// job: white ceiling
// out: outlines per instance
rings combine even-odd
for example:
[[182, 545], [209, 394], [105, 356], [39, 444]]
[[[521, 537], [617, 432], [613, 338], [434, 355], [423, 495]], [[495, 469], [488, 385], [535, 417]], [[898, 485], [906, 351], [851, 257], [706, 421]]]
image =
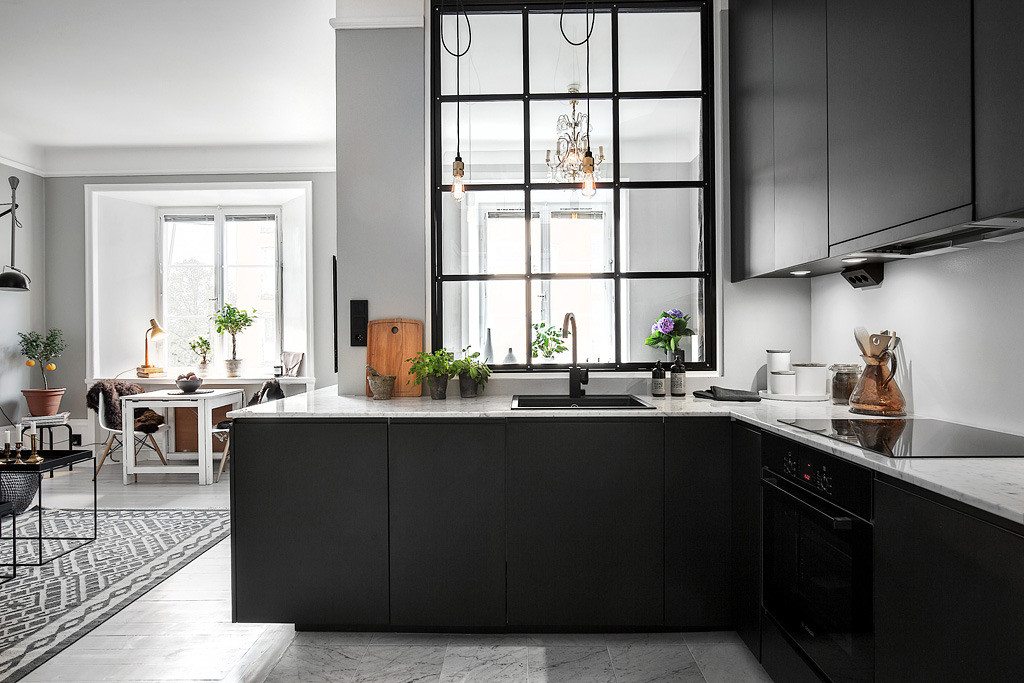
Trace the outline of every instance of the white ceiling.
[[329, 22], [337, 11], [333, 0], [0, 0], [0, 134], [42, 148], [230, 146], [332, 144], [335, 136], [335, 33]]

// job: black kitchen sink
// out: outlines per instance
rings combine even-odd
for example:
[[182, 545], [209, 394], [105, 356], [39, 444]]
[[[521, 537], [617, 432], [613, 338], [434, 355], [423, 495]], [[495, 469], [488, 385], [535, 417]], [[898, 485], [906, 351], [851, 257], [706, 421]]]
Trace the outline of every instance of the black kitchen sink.
[[565, 409], [573, 410], [602, 409], [654, 409], [654, 406], [633, 395], [587, 395], [577, 398], [558, 395], [514, 395], [511, 406], [512, 410], [522, 410]]

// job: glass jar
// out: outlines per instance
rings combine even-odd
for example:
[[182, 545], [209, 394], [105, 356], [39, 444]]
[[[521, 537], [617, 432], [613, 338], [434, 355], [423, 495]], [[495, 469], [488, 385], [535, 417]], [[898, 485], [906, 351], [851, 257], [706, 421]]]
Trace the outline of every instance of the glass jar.
[[832, 380], [832, 402], [837, 405], [848, 405], [850, 397], [858, 383], [861, 372], [861, 366], [856, 364], [835, 364], [829, 368], [834, 374]]

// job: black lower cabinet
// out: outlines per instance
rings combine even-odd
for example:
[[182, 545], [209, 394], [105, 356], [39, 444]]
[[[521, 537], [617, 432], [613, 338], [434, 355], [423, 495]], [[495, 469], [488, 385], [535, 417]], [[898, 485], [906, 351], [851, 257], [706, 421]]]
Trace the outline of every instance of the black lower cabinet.
[[300, 627], [380, 627], [388, 624], [388, 503], [387, 422], [244, 418], [234, 421], [232, 443], [231, 508], [233, 603], [235, 622], [292, 623]]
[[1021, 647], [1024, 619], [1024, 530], [1015, 531], [989, 520], [984, 520], [895, 484], [876, 480], [874, 538], [876, 681], [1024, 681], [1024, 651]]
[[509, 627], [564, 628], [661, 627], [664, 623], [664, 422], [659, 419], [604, 419], [552, 420], [523, 418], [508, 421], [507, 478], [507, 606]]
[[388, 449], [390, 506], [390, 610], [392, 626], [435, 629], [500, 630], [505, 626], [505, 421], [455, 421], [432, 419], [418, 422], [392, 421]]
[[732, 422], [732, 457], [731, 480], [732, 513], [732, 588], [734, 613], [733, 622], [735, 629], [749, 649], [760, 659], [761, 655], [761, 553], [762, 513], [760, 481], [761, 477], [761, 432], [738, 422]]
[[730, 422], [728, 418], [688, 418], [670, 418], [666, 421], [665, 460], [665, 625], [670, 628], [685, 631], [730, 630], [732, 626], [732, 597], [730, 581], [731, 517], [730, 473], [731, 465]]
[[791, 644], [769, 616], [763, 614], [761, 636], [762, 648], [761, 663], [766, 672], [771, 676], [772, 680], [782, 683], [821, 683], [822, 680], [798, 653], [795, 647]]

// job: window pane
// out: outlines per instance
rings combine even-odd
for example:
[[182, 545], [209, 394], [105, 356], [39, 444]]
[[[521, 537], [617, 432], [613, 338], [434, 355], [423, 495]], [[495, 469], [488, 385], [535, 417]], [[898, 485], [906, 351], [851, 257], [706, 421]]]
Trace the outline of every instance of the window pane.
[[621, 292], [624, 308], [622, 339], [623, 362], [653, 362], [666, 359], [666, 353], [663, 349], [646, 346], [645, 341], [650, 334], [652, 326], [663, 312], [676, 308], [690, 317], [689, 328], [696, 332], [695, 336], [683, 338], [678, 347], [685, 351], [686, 362], [704, 361], [703, 345], [704, 333], [702, 309], [703, 284], [700, 279], [622, 279]]
[[456, 202], [448, 192], [442, 194], [442, 263], [444, 274], [500, 274], [525, 273], [525, 234], [524, 191], [469, 191], [461, 202]]
[[[522, 14], [470, 14], [472, 41], [467, 52], [461, 59], [461, 81], [459, 85], [461, 94], [502, 94], [523, 92], [522, 44]], [[468, 37], [465, 18], [460, 15], [460, 42], [457, 42], [455, 15], [445, 15], [443, 25], [443, 36], [449, 50], [457, 54], [459, 43], [465, 51]], [[443, 45], [440, 48], [441, 82], [442, 93], [446, 95], [456, 94], [456, 58], [448, 54]]]
[[209, 316], [193, 317], [168, 316], [164, 323], [164, 327], [168, 334], [164, 341], [167, 354], [167, 366], [171, 368], [195, 368], [201, 360], [189, 347], [189, 342], [199, 336], [203, 336], [212, 341], [213, 337], [213, 328]]
[[701, 90], [701, 18], [699, 12], [639, 12], [621, 11], [618, 20], [619, 46], [619, 91], [696, 90]]
[[[560, 13], [531, 13], [529, 19], [530, 65], [530, 81], [531, 91], [541, 93], [570, 92], [570, 87], [575, 86], [582, 92], [587, 91], [587, 51], [585, 45], [574, 46], [569, 44], [560, 29]], [[611, 27], [610, 16], [607, 11], [599, 11], [594, 19], [590, 43], [590, 92], [611, 92]], [[566, 10], [563, 24], [566, 36], [574, 42], [581, 42], [586, 36], [589, 23], [583, 11]]]
[[620, 221], [622, 258], [621, 271], [694, 271], [702, 268], [702, 233], [703, 211], [701, 190], [696, 188], [652, 189], [623, 189], [621, 202], [622, 216]]
[[599, 190], [595, 197], [586, 199], [578, 191], [558, 190], [554, 191], [536, 191], [531, 194], [532, 209], [535, 217], [531, 224], [532, 268], [534, 272], [567, 273], [610, 272], [614, 267], [613, 259], [614, 245], [613, 194], [611, 190]]
[[[582, 183], [582, 159], [586, 150], [587, 122], [587, 104], [585, 99], [579, 99], [574, 106], [573, 100], [531, 101], [530, 121], [531, 175], [533, 182], [553, 182]], [[595, 175], [598, 180], [612, 180], [612, 109], [611, 100], [591, 100], [590, 147], [595, 159]]]
[[[265, 369], [280, 362], [280, 352], [277, 348], [277, 324], [276, 317], [273, 311], [258, 311], [254, 324], [236, 336], [236, 346], [237, 358], [246, 361], [243, 373], [260, 369]], [[231, 358], [231, 338], [230, 334], [225, 334], [222, 339], [223, 347], [223, 355], [225, 359]]]
[[502, 365], [508, 353], [513, 353], [516, 364], [526, 364], [525, 349], [525, 283], [512, 281], [465, 281], [461, 282], [444, 282], [442, 286], [443, 314], [443, 337], [444, 347], [455, 353], [469, 345], [483, 357], [489, 332], [494, 358], [487, 359], [488, 364]]
[[[523, 182], [524, 173], [523, 168], [523, 102], [462, 102], [461, 107], [461, 155], [465, 164], [465, 183], [516, 183]], [[441, 184], [450, 184], [452, 180], [452, 164], [456, 156], [456, 103], [444, 103], [442, 107], [440, 171]]]
[[277, 234], [277, 221], [274, 215], [268, 216], [226, 216], [224, 226], [224, 265], [275, 265], [278, 241]]
[[165, 216], [164, 221], [163, 239], [164, 259], [165, 264], [213, 265], [215, 261], [215, 237], [214, 220], [212, 216], [179, 217]]
[[[532, 319], [535, 324], [543, 322], [560, 328], [566, 312], [575, 312], [579, 337], [577, 341], [579, 362], [614, 362], [614, 281], [609, 280], [534, 280], [532, 294]], [[567, 354], [549, 360], [541, 357], [534, 359], [534, 364], [557, 363], [569, 363], [572, 355]], [[566, 344], [571, 350], [571, 338]]]
[[[236, 337], [238, 357], [249, 362], [251, 367], [265, 367], [276, 363], [280, 352], [277, 346], [277, 269], [273, 266], [224, 266], [224, 300], [239, 308], [256, 312], [256, 322]], [[225, 357], [230, 358], [231, 335], [223, 335]]]
[[212, 314], [216, 300], [216, 296], [214, 280], [215, 270], [213, 266], [168, 266], [165, 270], [165, 283], [164, 292], [166, 300], [166, 312], [168, 316], [199, 316]]
[[701, 149], [701, 99], [636, 100], [626, 99], [620, 100], [620, 172], [622, 181], [695, 180], [702, 178]]

